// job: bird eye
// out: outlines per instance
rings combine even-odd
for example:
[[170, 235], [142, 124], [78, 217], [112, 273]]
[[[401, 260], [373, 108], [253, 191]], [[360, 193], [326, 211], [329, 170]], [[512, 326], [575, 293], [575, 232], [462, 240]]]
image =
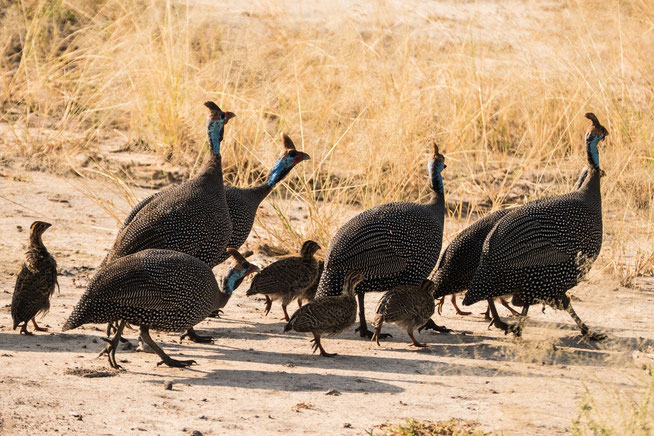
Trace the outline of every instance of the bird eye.
[[292, 158], [295, 158], [297, 156], [297, 152], [294, 150], [293, 150], [289, 152], [289, 156]]

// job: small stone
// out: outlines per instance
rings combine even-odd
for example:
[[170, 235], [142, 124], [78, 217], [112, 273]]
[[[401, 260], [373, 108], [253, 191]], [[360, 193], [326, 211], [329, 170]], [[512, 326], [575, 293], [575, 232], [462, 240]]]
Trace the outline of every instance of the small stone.
[[340, 396], [341, 394], [341, 392], [335, 389], [331, 389], [326, 392], [326, 395], [336, 396]]
[[197, 430], [194, 430], [191, 432], [191, 436], [203, 436], [203, 434], [201, 432]]
[[82, 421], [82, 415], [76, 412], [72, 411], [68, 413], [70, 414], [69, 415], [75, 418], [80, 421]]
[[344, 423], [343, 427], [346, 428], [353, 428], [352, 424], [348, 423]]
[[173, 383], [170, 381], [165, 381], [164, 384], [164, 389], [167, 390], [172, 390], [173, 386]]

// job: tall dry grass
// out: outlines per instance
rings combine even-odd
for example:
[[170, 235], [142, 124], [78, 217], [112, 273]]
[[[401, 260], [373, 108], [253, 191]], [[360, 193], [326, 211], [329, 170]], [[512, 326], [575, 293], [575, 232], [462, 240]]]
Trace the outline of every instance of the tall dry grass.
[[[653, 274], [654, 210], [654, 63], [650, 60], [654, 41], [654, 4], [648, 1], [485, 2], [425, 4], [421, 2], [382, 1], [365, 6], [347, 3], [264, 1], [243, 7], [230, 2], [131, 0], [0, 0], [0, 108], [4, 129], [3, 147], [10, 153], [28, 156], [35, 167], [76, 167], [70, 156], [96, 153], [103, 143], [139, 141], [163, 158], [196, 172], [207, 156], [202, 102], [210, 98], [239, 116], [228, 127], [224, 148], [226, 168], [231, 184], [246, 185], [260, 181], [278, 153], [277, 134], [284, 129], [312, 156], [271, 198], [277, 219], [260, 221], [268, 238], [278, 243], [313, 237], [325, 245], [341, 223], [355, 210], [394, 200], [424, 200], [430, 195], [424, 169], [430, 142], [435, 139], [447, 150], [446, 191], [452, 217], [467, 222], [476, 210], [510, 205], [568, 190], [585, 161], [583, 138], [586, 111], [593, 110], [612, 133], [601, 150], [607, 240], [600, 265], [629, 283], [638, 274]], [[306, 206], [307, 223], [292, 222], [288, 217], [299, 201]], [[452, 234], [459, 226], [448, 224], [446, 232]]]

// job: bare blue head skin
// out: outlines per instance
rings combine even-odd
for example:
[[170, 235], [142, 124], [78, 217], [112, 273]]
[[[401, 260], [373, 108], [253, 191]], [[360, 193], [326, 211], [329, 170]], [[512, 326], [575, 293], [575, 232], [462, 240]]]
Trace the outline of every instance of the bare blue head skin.
[[297, 151], [293, 142], [286, 134], [282, 133], [282, 138], [285, 152], [274, 165], [269, 174], [266, 184], [271, 187], [273, 187], [287, 175], [292, 170], [294, 166], [303, 161], [311, 159], [309, 155], [301, 151]]
[[223, 139], [224, 131], [224, 127], [231, 118], [235, 117], [235, 114], [231, 112], [223, 112], [213, 101], [208, 101], [204, 104], [211, 111], [207, 126], [209, 142], [211, 147], [212, 153], [215, 155], [220, 156], [220, 146]]
[[586, 113], [585, 117], [592, 121], [592, 125], [587, 132], [585, 139], [586, 139], [587, 155], [589, 164], [595, 169], [599, 170], [599, 160], [598, 143], [603, 140], [609, 134], [606, 128], [600, 124], [596, 116], [592, 113]]
[[236, 250], [232, 248], [228, 248], [227, 250], [234, 258], [235, 262], [226, 275], [223, 280], [223, 292], [230, 297], [233, 291], [239, 287], [245, 277], [260, 270], [257, 265], [247, 262], [243, 256]]
[[428, 162], [428, 172], [432, 189], [437, 193], [442, 194], [443, 192], [443, 182], [442, 178], [441, 173], [446, 167], [444, 160], [444, 156], [439, 153], [438, 145], [434, 142], [434, 155], [432, 159]]

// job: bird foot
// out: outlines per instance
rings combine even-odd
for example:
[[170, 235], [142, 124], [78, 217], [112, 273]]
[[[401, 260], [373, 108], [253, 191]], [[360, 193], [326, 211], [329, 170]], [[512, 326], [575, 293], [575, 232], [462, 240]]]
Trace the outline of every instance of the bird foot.
[[198, 335], [193, 329], [189, 329], [187, 332], [180, 336], [180, 341], [181, 341], [186, 338], [187, 338], [193, 342], [198, 343], [213, 343], [213, 338], [212, 336], [202, 335]]
[[422, 330], [433, 330], [442, 333], [447, 333], [452, 332], [452, 330], [446, 327], [438, 325], [431, 319], [421, 327], [417, 328], [419, 332], [422, 332]]
[[[364, 337], [370, 339], [372, 339], [374, 332], [373, 332], [364, 327], [361, 326], [357, 328], [356, 327], [355, 332], [359, 332], [360, 337]], [[392, 337], [392, 335], [388, 333], [380, 333], [379, 335], [379, 339], [393, 338]]]
[[589, 330], [590, 331], [586, 331], [583, 335], [583, 338], [586, 339], [593, 341], [601, 341], [606, 340], [608, 336], [606, 334], [598, 332], [593, 332]]
[[457, 315], [466, 316], [473, 314], [471, 313], [473, 312], [463, 311], [457, 311]]
[[427, 348], [430, 346], [424, 343], [422, 343], [415, 341], [417, 342], [410, 343], [409, 346], [418, 347]]
[[211, 318], [221, 318], [221, 314], [225, 313], [220, 309], [217, 310], [211, 313], [208, 317]]
[[197, 363], [196, 362], [195, 360], [178, 360], [170, 358], [167, 358], [157, 363], [157, 366], [164, 364], [170, 367], [182, 368], [190, 366]]
[[48, 328], [42, 327], [41, 328], [40, 326], [35, 328], [35, 331], [44, 332], [48, 332]]

